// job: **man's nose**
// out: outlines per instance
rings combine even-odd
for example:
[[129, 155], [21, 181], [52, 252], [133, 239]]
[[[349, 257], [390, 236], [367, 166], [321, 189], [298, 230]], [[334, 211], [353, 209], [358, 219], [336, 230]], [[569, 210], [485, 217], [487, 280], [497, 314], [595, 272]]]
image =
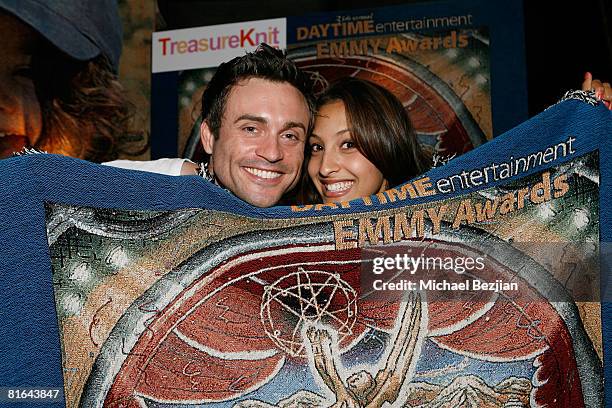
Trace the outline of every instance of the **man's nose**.
[[255, 153], [260, 157], [264, 158], [265, 160], [272, 163], [277, 162], [283, 159], [283, 151], [280, 142], [279, 138], [273, 135], [266, 135], [265, 137], [261, 138]]
[[337, 152], [326, 150], [323, 153], [319, 169], [319, 174], [324, 177], [328, 177], [332, 175], [340, 169]]

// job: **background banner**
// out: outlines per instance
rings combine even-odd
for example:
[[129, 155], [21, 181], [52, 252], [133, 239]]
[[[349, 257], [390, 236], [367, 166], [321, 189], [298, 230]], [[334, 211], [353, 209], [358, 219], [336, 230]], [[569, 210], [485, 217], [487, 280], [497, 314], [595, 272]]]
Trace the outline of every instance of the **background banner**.
[[286, 50], [299, 66], [311, 73], [319, 92], [330, 82], [345, 76], [353, 76], [374, 81], [390, 90], [402, 101], [414, 124], [421, 142], [444, 156], [463, 153], [527, 119], [527, 108], [522, 9], [520, 1], [507, 2], [502, 5], [492, 5], [484, 1], [474, 0], [466, 2], [444, 1], [431, 3], [292, 16], [281, 19], [236, 23], [155, 33], [153, 38], [152, 157], [200, 154], [198, 128], [195, 124], [201, 111], [201, 95], [219, 62], [253, 49], [261, 40]]

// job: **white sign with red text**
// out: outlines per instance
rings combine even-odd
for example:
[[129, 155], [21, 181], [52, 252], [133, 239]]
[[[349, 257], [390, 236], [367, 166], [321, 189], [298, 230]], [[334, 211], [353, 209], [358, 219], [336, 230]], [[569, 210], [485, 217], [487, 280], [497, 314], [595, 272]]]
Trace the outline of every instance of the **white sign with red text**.
[[282, 49], [286, 49], [286, 18], [245, 22], [158, 32], [153, 33], [152, 56], [152, 72], [155, 73], [191, 69], [213, 67], [247, 52], [255, 50], [258, 45], [263, 42], [273, 47]]

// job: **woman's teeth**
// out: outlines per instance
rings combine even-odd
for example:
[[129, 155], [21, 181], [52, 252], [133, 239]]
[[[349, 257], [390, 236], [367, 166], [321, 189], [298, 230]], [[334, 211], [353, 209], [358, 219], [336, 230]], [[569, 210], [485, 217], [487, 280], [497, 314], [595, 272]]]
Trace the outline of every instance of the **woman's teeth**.
[[348, 181], [350, 182], [341, 182], [330, 184], [326, 184], [325, 187], [327, 191], [332, 192], [339, 192], [347, 190], [351, 188], [354, 183], [353, 181]]

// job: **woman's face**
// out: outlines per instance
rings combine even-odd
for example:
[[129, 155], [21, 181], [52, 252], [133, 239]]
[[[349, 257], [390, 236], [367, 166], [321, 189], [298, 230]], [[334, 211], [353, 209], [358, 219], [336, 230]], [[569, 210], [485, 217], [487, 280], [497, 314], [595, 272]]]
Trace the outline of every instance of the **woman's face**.
[[19, 151], [25, 146], [34, 146], [39, 139], [42, 129], [42, 118], [40, 105], [36, 93], [31, 64], [33, 55], [39, 45], [39, 35], [31, 28], [10, 14], [0, 12], [0, 35], [2, 46], [2, 62], [0, 66], [0, 158], [6, 157], [15, 151]]
[[308, 173], [324, 203], [347, 201], [357, 198], [378, 193], [387, 187], [387, 183], [382, 174], [375, 165], [359, 152], [348, 127], [344, 103], [340, 101], [335, 101], [321, 106], [317, 115], [312, 136], [308, 140], [311, 156], [308, 165]]

